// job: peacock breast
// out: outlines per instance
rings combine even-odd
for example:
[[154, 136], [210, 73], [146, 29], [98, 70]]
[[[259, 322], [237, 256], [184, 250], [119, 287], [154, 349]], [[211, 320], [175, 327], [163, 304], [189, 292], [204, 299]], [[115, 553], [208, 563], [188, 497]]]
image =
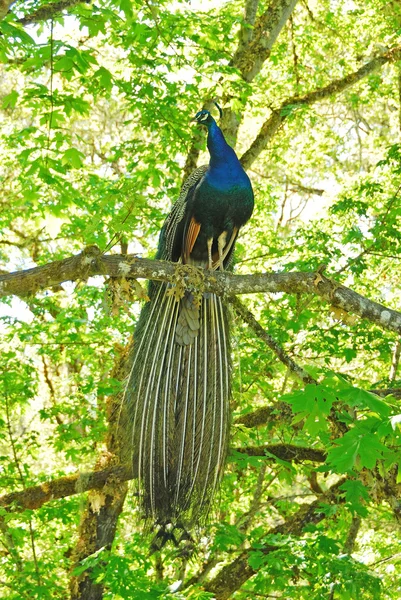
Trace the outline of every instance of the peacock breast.
[[237, 227], [241, 227], [251, 216], [254, 202], [252, 188], [246, 181], [228, 185], [223, 181], [206, 181], [205, 180], [200, 187], [196, 195], [193, 210], [193, 215], [199, 223], [209, 222], [217, 225], [222, 224], [228, 220]]

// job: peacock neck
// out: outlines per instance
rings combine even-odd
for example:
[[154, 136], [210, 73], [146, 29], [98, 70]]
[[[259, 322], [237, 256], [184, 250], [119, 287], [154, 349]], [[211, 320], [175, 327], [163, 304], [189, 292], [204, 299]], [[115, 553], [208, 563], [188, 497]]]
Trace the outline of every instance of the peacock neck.
[[216, 169], [222, 166], [226, 166], [228, 162], [230, 165], [240, 164], [234, 150], [228, 145], [221, 130], [215, 122], [213, 121], [208, 128], [207, 146], [210, 154], [210, 165], [211, 169]]

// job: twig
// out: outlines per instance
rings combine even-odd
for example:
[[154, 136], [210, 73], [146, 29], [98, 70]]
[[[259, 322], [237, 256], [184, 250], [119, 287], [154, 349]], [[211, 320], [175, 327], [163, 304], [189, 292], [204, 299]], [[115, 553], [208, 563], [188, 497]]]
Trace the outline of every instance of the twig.
[[[43, 372], [45, 381], [49, 390], [50, 399], [52, 404], [53, 408], [57, 408], [57, 404], [56, 395], [53, 383], [50, 377], [49, 370], [46, 361], [45, 357], [42, 353], [41, 357], [43, 366]], [[63, 421], [57, 411], [55, 414], [55, 418], [58, 425], [62, 425]]]
[[48, 126], [47, 152], [46, 155], [46, 164], [49, 156], [50, 146], [50, 142], [52, 125], [52, 121], [54, 109], [54, 95], [53, 91], [54, 71], [54, 37], [53, 33], [54, 27], [54, 23], [53, 18], [51, 18], [50, 25], [50, 87], [49, 91], [50, 97], [50, 110]]
[[306, 384], [313, 384], [318, 382], [305, 371], [291, 358], [288, 355], [276, 340], [270, 336], [258, 322], [250, 311], [236, 298], [230, 299], [234, 309], [251, 328], [261, 338], [280, 360], [293, 373]]
[[392, 358], [392, 362], [389, 376], [389, 380], [392, 382], [396, 379], [401, 353], [401, 341], [397, 340], [394, 347]]
[[[264, 482], [266, 474], [267, 468], [267, 463], [262, 463], [260, 467], [256, 484], [248, 511], [243, 515], [241, 515], [241, 521], [238, 525], [238, 530], [244, 534], [249, 528], [256, 514], [260, 507], [262, 496], [265, 491]], [[274, 480], [277, 475], [272, 478]], [[270, 480], [270, 485], [272, 482]]]
[[361, 524], [361, 517], [354, 515], [352, 520], [347, 536], [344, 546], [344, 552], [348, 554], [352, 554], [355, 544], [356, 540]]

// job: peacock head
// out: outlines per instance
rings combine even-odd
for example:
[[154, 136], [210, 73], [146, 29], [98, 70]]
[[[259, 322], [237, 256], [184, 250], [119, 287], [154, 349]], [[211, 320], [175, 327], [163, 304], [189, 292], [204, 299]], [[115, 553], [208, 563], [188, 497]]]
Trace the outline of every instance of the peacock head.
[[193, 120], [194, 121], [195, 121], [199, 124], [204, 125], [207, 127], [214, 122], [214, 119], [209, 111], [205, 109], [203, 109], [196, 114]]
[[[211, 114], [208, 110], [204, 109], [203, 109], [196, 114], [193, 120], [197, 122], [199, 124], [204, 125], [207, 127], [214, 123], [215, 121]], [[215, 100], [213, 103], [214, 103], [217, 108], [219, 112], [220, 118], [222, 118], [222, 110]]]

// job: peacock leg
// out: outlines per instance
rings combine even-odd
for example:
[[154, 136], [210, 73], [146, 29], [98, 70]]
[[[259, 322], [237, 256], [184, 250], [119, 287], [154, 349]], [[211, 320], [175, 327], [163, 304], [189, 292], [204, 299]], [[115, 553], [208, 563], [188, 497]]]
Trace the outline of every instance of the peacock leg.
[[218, 238], [218, 248], [219, 260], [216, 268], [220, 267], [220, 270], [224, 270], [223, 260], [224, 258], [224, 249], [226, 245], [227, 235], [227, 231], [223, 231], [221, 235]]
[[213, 264], [213, 270], [215, 270], [221, 265], [221, 270], [224, 270], [223, 263], [224, 260], [227, 256], [231, 248], [235, 241], [238, 234], [238, 228], [234, 226], [233, 232], [229, 241], [227, 245], [225, 246], [224, 251], [220, 255], [220, 238], [225, 234], [224, 243], [225, 243], [227, 232], [223, 232], [218, 239], [219, 255], [219, 260]]
[[207, 241], [208, 255], [208, 269], [213, 269], [212, 252], [213, 238], [209, 238]]

